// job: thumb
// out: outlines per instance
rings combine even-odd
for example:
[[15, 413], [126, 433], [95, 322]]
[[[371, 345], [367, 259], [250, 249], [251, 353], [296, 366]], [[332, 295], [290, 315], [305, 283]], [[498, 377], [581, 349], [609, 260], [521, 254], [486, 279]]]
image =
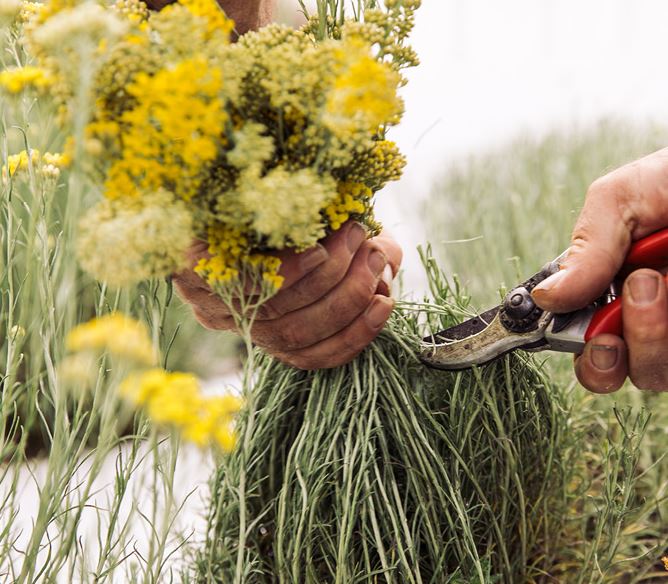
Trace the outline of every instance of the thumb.
[[535, 302], [543, 309], [558, 313], [568, 312], [582, 308], [589, 304], [603, 294], [622, 266], [632, 240], [632, 234], [628, 224], [621, 215], [617, 190], [623, 185], [607, 177], [596, 182], [589, 190], [585, 204], [574, 230], [570, 246], [561, 262], [559, 271], [540, 283], [532, 292]]
[[632, 242], [668, 225], [668, 147], [620, 168], [594, 182], [589, 188], [583, 209], [574, 229], [571, 246], [559, 272], [547, 279], [533, 290], [534, 298], [539, 306], [552, 312], [567, 312], [584, 307], [602, 294], [621, 268]]

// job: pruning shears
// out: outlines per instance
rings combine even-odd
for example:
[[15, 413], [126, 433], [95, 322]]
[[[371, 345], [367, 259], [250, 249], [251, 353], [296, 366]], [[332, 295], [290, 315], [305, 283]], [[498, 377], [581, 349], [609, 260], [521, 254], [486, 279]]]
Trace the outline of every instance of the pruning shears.
[[547, 264], [537, 273], [508, 292], [501, 304], [458, 325], [424, 338], [421, 360], [429, 366], [446, 370], [459, 370], [489, 363], [505, 354], [518, 349], [529, 351], [540, 351], [547, 350], [580, 354], [589, 340], [601, 334], [608, 333], [622, 337], [623, 332], [621, 295], [620, 291], [623, 279], [636, 269], [643, 268], [660, 269], [668, 266], [668, 229], [664, 229], [636, 242], [632, 245], [621, 270], [605, 294], [585, 308], [565, 314], [557, 314], [542, 310], [534, 303], [531, 293], [538, 284], [559, 270], [560, 263], [566, 256], [566, 252]]

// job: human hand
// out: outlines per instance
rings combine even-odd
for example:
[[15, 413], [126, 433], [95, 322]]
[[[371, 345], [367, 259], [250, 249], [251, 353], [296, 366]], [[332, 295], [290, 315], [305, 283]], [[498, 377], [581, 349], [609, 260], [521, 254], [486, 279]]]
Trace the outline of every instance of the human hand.
[[[567, 312], [584, 307], [604, 292], [621, 267], [632, 242], [668, 226], [668, 149], [663, 149], [617, 170], [595, 181], [589, 188], [583, 209], [575, 226], [568, 254], [559, 271], [534, 289], [533, 296], [538, 306], [553, 312]], [[622, 301], [624, 339], [611, 335], [602, 335], [591, 340], [575, 361], [575, 372], [582, 385], [595, 393], [610, 393], [619, 389], [627, 377], [640, 389], [668, 391], [668, 280], [658, 271], [643, 269], [632, 273], [624, 283]]]
[[[390, 297], [392, 281], [398, 271], [402, 257], [401, 249], [392, 237], [384, 233], [368, 241], [361, 225], [351, 221], [310, 250], [300, 254], [285, 250], [277, 254], [282, 261], [280, 273], [286, 280], [277, 294], [261, 306], [251, 334], [255, 343], [280, 360], [301, 369], [333, 368], [350, 361], [366, 347], [381, 331], [395, 304]], [[175, 287], [180, 296], [191, 305], [197, 320], [207, 328], [222, 330], [236, 330], [229, 307], [191, 269], [207, 253], [207, 243], [199, 241], [191, 247], [189, 254], [191, 268], [173, 276]]]

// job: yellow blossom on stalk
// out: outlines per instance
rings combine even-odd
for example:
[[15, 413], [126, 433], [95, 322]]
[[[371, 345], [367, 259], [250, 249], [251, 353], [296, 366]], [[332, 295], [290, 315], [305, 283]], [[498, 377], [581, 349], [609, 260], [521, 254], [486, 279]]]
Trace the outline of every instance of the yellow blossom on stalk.
[[41, 68], [32, 66], [26, 66], [22, 67], [13, 67], [0, 72], [0, 86], [9, 93], [13, 94], [17, 94], [27, 89], [43, 90], [49, 87], [52, 82], [48, 73]]
[[249, 240], [242, 232], [240, 227], [230, 227], [223, 224], [209, 226], [207, 239], [209, 244], [208, 250], [210, 257], [200, 259], [194, 271], [208, 282], [212, 288], [222, 284], [226, 284], [237, 280], [239, 276], [239, 268], [243, 257], [249, 254]]
[[114, 357], [124, 359], [130, 362], [147, 366], [153, 366], [157, 360], [157, 355], [152, 343], [146, 326], [142, 323], [119, 313], [113, 313], [92, 320], [76, 327], [67, 335], [66, 345], [69, 352], [76, 353], [88, 352], [97, 353], [108, 353]]
[[372, 190], [360, 183], [353, 183], [346, 182], [338, 184], [338, 197], [324, 209], [328, 219], [330, 228], [334, 231], [338, 230], [353, 215], [363, 216], [369, 210], [371, 198], [373, 194]]
[[664, 556], [662, 559], [662, 561], [664, 565], [665, 570], [668, 571], [668, 556]]
[[363, 132], [372, 135], [380, 126], [396, 123], [403, 110], [403, 104], [397, 93], [401, 80], [400, 75], [388, 65], [375, 59], [371, 54], [369, 46], [354, 40], [350, 40], [337, 49], [337, 59], [339, 63], [339, 70], [328, 96], [325, 109], [324, 122], [337, 136]]
[[171, 426], [179, 430], [184, 437], [202, 447], [217, 444], [223, 451], [230, 451], [235, 445], [234, 418], [242, 406], [241, 399], [230, 394], [222, 396], [205, 396], [202, 392], [198, 379], [191, 374], [177, 372], [171, 373], [161, 369], [152, 369], [139, 373], [133, 374], [122, 383], [120, 389], [121, 395], [137, 406], [145, 408], [150, 419], [158, 424]]
[[38, 170], [41, 175], [47, 179], [57, 179], [60, 174], [60, 170], [70, 165], [70, 157], [64, 154], [47, 152], [41, 155], [39, 151], [35, 149], [31, 149], [29, 154], [25, 150], [17, 154], [9, 156], [7, 161], [7, 165], [3, 165], [1, 174], [2, 178], [2, 182], [6, 184], [10, 178], [21, 177], [26, 174], [31, 165]]
[[19, 15], [19, 22], [26, 24], [34, 22], [36, 23], [40, 15], [44, 13], [45, 8], [45, 4], [41, 2], [27, 1], [21, 1], [21, 9]]
[[123, 127], [121, 158], [111, 165], [106, 183], [106, 196], [111, 199], [138, 195], [143, 191], [153, 191], [163, 187], [171, 190], [185, 201], [191, 199], [197, 191], [204, 168], [215, 159], [221, 144], [224, 126], [227, 118], [223, 102], [219, 96], [223, 85], [222, 71], [209, 67], [203, 59], [195, 57], [169, 70], [162, 70], [151, 76], [140, 72], [128, 89], [128, 93], [136, 102], [136, 107], [123, 113], [121, 120]]

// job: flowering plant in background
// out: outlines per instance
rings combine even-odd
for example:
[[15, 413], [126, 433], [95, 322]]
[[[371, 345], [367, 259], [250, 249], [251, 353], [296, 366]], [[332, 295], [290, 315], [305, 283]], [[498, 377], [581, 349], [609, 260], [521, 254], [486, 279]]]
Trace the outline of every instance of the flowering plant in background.
[[60, 372], [64, 383], [72, 385], [85, 385], [93, 380], [101, 358], [109, 358], [126, 377], [120, 384], [120, 394], [131, 405], [145, 409], [151, 420], [156, 424], [174, 428], [185, 438], [202, 447], [216, 446], [224, 451], [230, 451], [235, 443], [234, 418], [242, 406], [241, 399], [232, 394], [207, 396], [202, 390], [199, 380], [192, 374], [177, 372], [169, 372], [157, 366], [159, 357], [145, 325], [120, 313], [113, 313], [92, 320], [74, 328], [67, 337], [67, 348], [70, 354], [60, 363]]
[[186, 252], [194, 236], [209, 241], [209, 255], [195, 269], [218, 293], [249, 278], [258, 279], [269, 293], [281, 287], [280, 262], [271, 252], [284, 249], [303, 251], [353, 217], [374, 234], [381, 228], [373, 217], [372, 198], [387, 182], [398, 179], [405, 162], [395, 144], [385, 139], [386, 130], [400, 120], [404, 106], [396, 92], [403, 82], [400, 70], [417, 62], [414, 52], [404, 45], [420, 0], [387, 1], [384, 8], [366, 9], [363, 22], [323, 23], [314, 18], [300, 31], [276, 24], [246, 35], [234, 44], [230, 40], [234, 25], [213, 0], [181, 0], [158, 13], [150, 13], [139, 0], [119, 0], [108, 7], [102, 3], [53, 0], [42, 5], [24, 4], [19, 16], [28, 57], [25, 65], [2, 72], [0, 86], [9, 94], [29, 90], [43, 95], [49, 90], [65, 127], [76, 117], [67, 108], [81, 84], [82, 71], [73, 46], [83, 40], [94, 46], [99, 65], [89, 86], [93, 106], [82, 149], [86, 171], [102, 192], [102, 200], [82, 218], [78, 253], [82, 266], [97, 278], [117, 286], [166, 275], [185, 267]]

